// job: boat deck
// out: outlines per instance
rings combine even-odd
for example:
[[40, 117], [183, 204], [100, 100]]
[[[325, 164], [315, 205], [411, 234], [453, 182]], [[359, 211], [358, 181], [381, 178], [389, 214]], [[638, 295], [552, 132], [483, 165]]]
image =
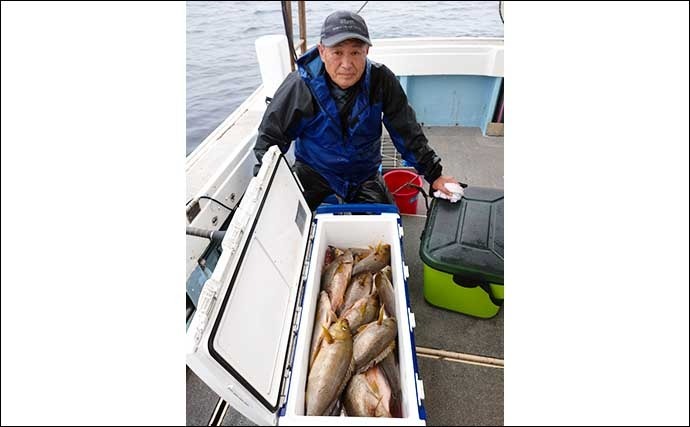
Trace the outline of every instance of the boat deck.
[[[503, 425], [504, 379], [503, 363], [504, 353], [504, 322], [503, 309], [492, 319], [480, 319], [435, 307], [425, 301], [423, 295], [423, 266], [418, 254], [421, 234], [425, 223], [425, 207], [420, 197], [417, 215], [403, 215], [405, 261], [409, 268], [409, 286], [411, 308], [416, 318], [415, 336], [420, 377], [424, 382], [427, 425]], [[444, 174], [454, 175], [459, 181], [478, 186], [504, 188], [503, 163], [503, 137], [484, 137], [479, 128], [453, 127], [423, 127], [432, 147], [443, 158]], [[216, 414], [220, 398], [204, 384], [192, 371], [187, 368], [187, 425], [218, 425], [255, 425], [229, 406]], [[437, 350], [448, 352], [441, 356]]]

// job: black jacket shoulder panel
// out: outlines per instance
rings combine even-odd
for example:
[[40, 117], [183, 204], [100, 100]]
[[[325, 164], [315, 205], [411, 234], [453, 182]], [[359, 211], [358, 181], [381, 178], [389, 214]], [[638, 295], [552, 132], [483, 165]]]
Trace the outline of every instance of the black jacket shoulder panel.
[[260, 163], [266, 151], [273, 145], [278, 145], [283, 153], [287, 152], [292, 141], [296, 136], [292, 134], [300, 120], [313, 116], [317, 110], [316, 104], [308, 85], [302, 79], [297, 70], [289, 73], [276, 91], [274, 96], [267, 107], [258, 130], [257, 140], [254, 149], [256, 158]]

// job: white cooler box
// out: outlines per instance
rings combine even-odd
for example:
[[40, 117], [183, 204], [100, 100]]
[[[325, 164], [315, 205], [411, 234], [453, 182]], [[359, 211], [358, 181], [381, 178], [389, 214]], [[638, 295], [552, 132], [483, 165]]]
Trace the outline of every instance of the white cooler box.
[[[214, 272], [203, 288], [197, 310], [187, 332], [187, 364], [205, 383], [239, 412], [259, 425], [425, 425], [426, 414], [422, 402], [424, 397], [423, 386], [418, 374], [413, 329], [416, 323], [410, 309], [407, 288], [407, 271], [402, 252], [402, 228], [396, 207], [392, 205], [338, 205], [319, 209], [313, 217], [285, 158], [275, 146], [266, 153], [260, 173], [252, 180], [223, 240], [223, 252]], [[305, 415], [305, 394], [310, 346], [325, 254], [328, 245], [339, 247], [366, 247], [380, 242], [390, 244], [393, 285], [395, 290], [398, 332], [397, 346], [402, 394], [402, 418], [373, 418]], [[361, 215], [347, 215], [342, 212], [357, 212]]]

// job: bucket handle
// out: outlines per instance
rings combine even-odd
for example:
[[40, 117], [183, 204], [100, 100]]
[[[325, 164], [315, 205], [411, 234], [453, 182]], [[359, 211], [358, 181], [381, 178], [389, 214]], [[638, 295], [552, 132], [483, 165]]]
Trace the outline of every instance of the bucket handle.
[[[409, 183], [405, 185], [416, 189], [424, 196], [427, 213], [429, 210], [429, 198], [431, 198], [423, 188], [414, 184], [410, 183]], [[468, 185], [464, 183], [459, 183], [462, 188], [466, 188]]]
[[413, 178], [408, 182], [400, 186], [390, 193], [395, 196], [398, 192], [404, 188], [408, 187], [413, 188], [421, 192], [424, 197], [427, 211], [429, 210], [428, 196], [423, 188], [412, 183], [418, 179], [420, 176], [415, 174]]
[[420, 186], [410, 183], [408, 183], [407, 186], [414, 188], [420, 192], [423, 195], [427, 212], [429, 211], [429, 197], [425, 190]]
[[[428, 195], [431, 193], [431, 188], [428, 194], [422, 187], [412, 183], [420, 176], [415, 174], [415, 177], [408, 182], [400, 186], [391, 193], [394, 196], [402, 189], [406, 187], [410, 187], [415, 189], [419, 191], [423, 195], [427, 212], [429, 211], [429, 198], [432, 198]], [[463, 189], [468, 187], [468, 184], [460, 182], [458, 183]]]
[[390, 193], [394, 196], [402, 189], [406, 187], [410, 187], [419, 188], [419, 187], [411, 183], [413, 182], [419, 178], [419, 175], [414, 175], [414, 176], [411, 180], [406, 183], [401, 185], [393, 191]]
[[487, 280], [475, 278], [470, 277], [457, 274], [453, 274], [453, 281], [458, 285], [465, 288], [473, 288], [478, 287], [482, 289], [488, 296], [493, 304], [500, 307], [503, 305], [503, 300], [500, 300], [495, 297], [494, 296], [490, 286], [490, 284]]

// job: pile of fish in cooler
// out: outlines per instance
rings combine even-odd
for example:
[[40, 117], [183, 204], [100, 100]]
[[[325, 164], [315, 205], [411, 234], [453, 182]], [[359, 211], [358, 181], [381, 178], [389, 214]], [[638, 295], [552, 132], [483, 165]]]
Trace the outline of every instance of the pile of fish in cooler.
[[395, 298], [392, 283], [390, 260], [390, 245], [379, 243], [376, 247], [339, 249], [329, 246], [327, 250], [311, 345], [306, 395], [306, 415], [337, 415], [376, 417], [401, 417], [401, 392], [398, 365], [396, 361], [396, 349], [397, 328], [395, 316]]

